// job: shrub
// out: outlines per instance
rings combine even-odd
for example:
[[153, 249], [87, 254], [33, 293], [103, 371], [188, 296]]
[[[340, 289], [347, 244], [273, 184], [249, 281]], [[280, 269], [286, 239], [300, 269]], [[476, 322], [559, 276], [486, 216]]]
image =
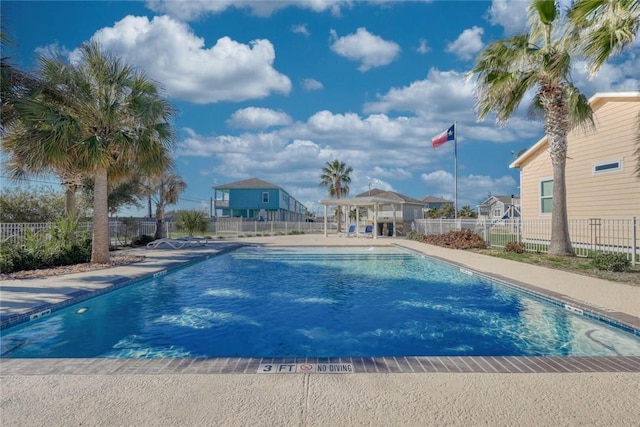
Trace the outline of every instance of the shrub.
[[152, 235], [145, 234], [134, 237], [132, 240], [132, 246], [145, 246], [149, 243], [155, 240], [155, 237]]
[[428, 236], [424, 239], [419, 239], [421, 241], [439, 246], [448, 247], [454, 249], [485, 249], [487, 246], [482, 237], [470, 230], [466, 229], [462, 230], [451, 231], [445, 234], [439, 235], [432, 235]]
[[205, 213], [200, 211], [190, 210], [192, 211], [184, 211], [179, 214], [176, 224], [177, 229], [181, 231], [185, 231], [189, 237], [193, 237], [197, 233], [202, 235], [206, 231], [209, 221]]
[[420, 241], [421, 239], [424, 235], [421, 234], [415, 231], [411, 231], [406, 237], [407, 241], [408, 240]]
[[0, 248], [0, 270], [4, 273], [10, 273], [18, 271], [28, 270], [89, 262], [91, 255], [91, 238], [87, 232], [78, 232], [78, 218], [67, 217], [58, 221], [55, 227], [48, 232], [35, 232], [26, 228], [24, 239], [18, 243], [12, 244], [8, 242], [3, 243]]
[[600, 253], [595, 256], [592, 262], [595, 267], [599, 270], [609, 271], [616, 272], [623, 272], [629, 270], [630, 262], [627, 258], [625, 254], [615, 253]]
[[505, 252], [510, 253], [514, 253], [521, 254], [525, 252], [526, 251], [524, 243], [513, 241], [509, 242], [508, 242], [504, 249]]

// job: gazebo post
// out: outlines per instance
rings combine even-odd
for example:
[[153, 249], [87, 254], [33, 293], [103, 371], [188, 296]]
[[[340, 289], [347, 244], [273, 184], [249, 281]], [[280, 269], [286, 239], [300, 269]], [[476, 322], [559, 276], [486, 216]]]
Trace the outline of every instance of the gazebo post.
[[392, 237], [396, 237], [396, 213], [397, 213], [395, 204], [392, 204], [393, 218], [393, 230]]
[[378, 217], [378, 210], [379, 206], [378, 202], [375, 202], [374, 205], [374, 223], [373, 238], [376, 239], [377, 239], [378, 235], [378, 226], [377, 228], [378, 221], [377, 223]]
[[322, 206], [324, 207], [324, 237], [328, 237], [327, 224], [327, 218], [328, 208], [326, 204]]

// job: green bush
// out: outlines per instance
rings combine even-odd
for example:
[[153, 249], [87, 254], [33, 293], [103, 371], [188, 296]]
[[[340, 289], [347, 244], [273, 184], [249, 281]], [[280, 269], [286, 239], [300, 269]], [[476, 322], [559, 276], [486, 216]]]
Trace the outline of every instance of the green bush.
[[625, 254], [615, 253], [600, 253], [595, 256], [592, 262], [595, 267], [599, 270], [609, 271], [616, 272], [624, 272], [630, 269], [630, 262], [627, 258]]
[[201, 235], [205, 233], [209, 223], [209, 221], [205, 213], [200, 211], [190, 210], [192, 211], [184, 211], [179, 213], [176, 224], [177, 229], [181, 231], [185, 231], [189, 237], [193, 237], [197, 233]]
[[155, 238], [153, 235], [143, 234], [145, 235], [140, 235], [133, 238], [132, 241], [132, 246], [145, 246], [149, 243], [155, 240]]
[[509, 242], [508, 242], [504, 249], [505, 252], [510, 253], [514, 253], [521, 254], [525, 252], [526, 251], [524, 243], [513, 241]]
[[4, 242], [0, 247], [0, 272], [5, 273], [10, 273], [18, 271], [29, 270], [66, 265], [89, 262], [91, 257], [91, 239], [87, 232], [78, 232], [78, 222], [76, 218], [69, 217], [59, 221], [54, 228], [47, 232], [37, 232], [27, 229], [23, 240], [18, 243]]
[[408, 240], [420, 241], [423, 236], [422, 234], [415, 231], [410, 231], [406, 237], [407, 241]]

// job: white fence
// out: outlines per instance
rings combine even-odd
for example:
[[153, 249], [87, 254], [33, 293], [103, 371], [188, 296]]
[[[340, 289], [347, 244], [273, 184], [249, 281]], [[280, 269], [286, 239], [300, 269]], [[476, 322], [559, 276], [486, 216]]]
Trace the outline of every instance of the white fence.
[[[234, 220], [226, 220], [222, 221], [210, 221], [204, 236], [219, 237], [247, 237], [268, 235], [307, 234], [324, 233], [324, 224], [320, 222], [248, 221]], [[127, 245], [134, 237], [146, 234], [151, 235], [155, 234], [157, 222], [153, 221], [122, 219], [124, 220], [113, 220], [109, 222], [111, 240], [114, 245]], [[16, 244], [25, 240], [30, 235], [36, 235], [46, 233], [53, 229], [57, 224], [53, 223], [0, 223], [0, 241]], [[168, 237], [182, 237], [185, 233], [178, 230], [174, 222], [165, 222], [164, 226]], [[92, 226], [91, 222], [79, 223], [79, 231], [92, 232]], [[336, 232], [336, 224], [328, 224], [328, 231]]]
[[[547, 253], [551, 231], [551, 220], [525, 220], [517, 219], [494, 221], [479, 219], [425, 219], [414, 221], [413, 227], [416, 232], [427, 235], [444, 234], [452, 230], [469, 229], [478, 234], [492, 247], [504, 247], [511, 241], [522, 242], [527, 251]], [[588, 256], [594, 252], [625, 253], [634, 266], [638, 262], [640, 245], [636, 217], [627, 219], [574, 219], [569, 221], [571, 243], [577, 255]], [[221, 220], [209, 222], [205, 236], [218, 237], [247, 237], [267, 235], [310, 234], [324, 232], [324, 222], [244, 221], [238, 220]], [[110, 221], [110, 235], [114, 245], [127, 245], [134, 237], [145, 234], [150, 235], [155, 233], [156, 221], [123, 219]], [[17, 243], [27, 238], [29, 233], [36, 234], [46, 232], [55, 227], [55, 223], [0, 223], [0, 242]], [[178, 237], [185, 234], [176, 228], [173, 222], [164, 223], [168, 237]], [[81, 231], [91, 232], [91, 222], [78, 224]], [[328, 232], [337, 232], [336, 223], [328, 223]]]
[[[551, 229], [551, 220], [524, 220], [518, 218], [508, 220], [492, 221], [484, 219], [460, 219], [456, 220], [442, 219], [434, 219], [414, 220], [415, 231], [421, 234], [430, 235], [444, 234], [454, 230], [469, 229], [480, 235], [491, 247], [505, 247], [508, 243], [513, 241], [522, 243], [527, 251], [547, 253], [550, 241]], [[569, 219], [569, 232], [572, 245], [574, 250], [578, 256], [589, 256], [595, 252], [616, 253], [625, 253], [633, 265], [637, 264], [640, 246], [636, 217], [625, 219]]]

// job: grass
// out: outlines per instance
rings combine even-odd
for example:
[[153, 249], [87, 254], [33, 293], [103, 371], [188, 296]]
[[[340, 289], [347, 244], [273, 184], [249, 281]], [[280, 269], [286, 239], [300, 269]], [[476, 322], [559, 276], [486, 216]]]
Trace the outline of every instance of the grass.
[[503, 252], [505, 250], [494, 248], [488, 249], [477, 249], [471, 250], [474, 252], [497, 257], [536, 265], [549, 268], [566, 271], [587, 276], [594, 277], [606, 280], [623, 283], [635, 286], [640, 286], [640, 265], [637, 265], [626, 272], [619, 272], [601, 271], [594, 267], [590, 258], [580, 257], [556, 257], [541, 253], [528, 252], [521, 254]]

